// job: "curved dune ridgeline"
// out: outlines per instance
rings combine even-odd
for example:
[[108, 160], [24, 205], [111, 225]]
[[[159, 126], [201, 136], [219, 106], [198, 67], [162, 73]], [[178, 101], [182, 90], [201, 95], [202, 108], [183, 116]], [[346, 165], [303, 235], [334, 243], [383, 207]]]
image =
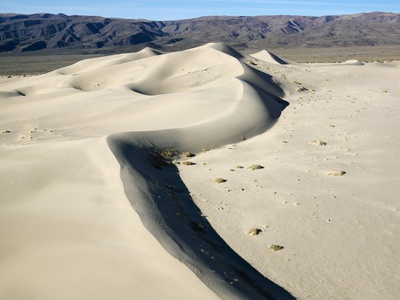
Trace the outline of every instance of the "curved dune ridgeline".
[[[209, 118], [185, 127], [152, 131], [117, 133], [109, 136], [107, 140], [121, 167], [121, 176], [126, 194], [133, 207], [138, 213], [146, 227], [169, 253], [189, 267], [200, 279], [223, 299], [264, 299], [288, 299], [293, 298], [286, 291], [264, 277], [231, 249], [213, 229], [193, 202], [186, 187], [180, 178], [177, 168], [173, 165], [158, 167], [151, 163], [151, 153], [166, 151], [170, 149], [179, 152], [188, 151], [197, 153], [203, 150], [238, 142], [264, 132], [274, 124], [284, 106], [281, 99], [283, 92], [270, 76], [255, 70], [243, 64], [235, 56], [236, 61], [232, 61], [232, 56], [227, 56], [226, 70], [219, 70], [220, 74], [213, 82], [201, 83], [191, 88], [195, 89], [212, 90], [217, 87], [219, 93], [225, 91], [232, 95], [231, 104], [222, 112]], [[170, 87], [177, 86], [169, 82], [175, 80], [173, 72], [169, 77], [163, 79]], [[229, 76], [233, 67], [238, 75], [234, 79]], [[234, 52], [224, 45], [221, 52]], [[152, 94], [161, 87], [155, 86], [152, 90]], [[143, 81], [154, 81], [150, 77]], [[208, 63], [205, 58], [202, 63]], [[196, 80], [202, 81], [201, 76]], [[162, 69], [158, 72], [163, 73]]]
[[[178, 259], [183, 265], [173, 267], [169, 272], [182, 268], [195, 274], [191, 280], [192, 291], [189, 286], [162, 292], [175, 286], [177, 278], [189, 276], [179, 271], [173, 276], [167, 274], [164, 285], [158, 282], [159, 292], [177, 298], [209, 297], [213, 293], [224, 299], [244, 298], [253, 299], [291, 299], [291, 295], [278, 285], [266, 278], [232, 249], [201, 214], [174, 164], [165, 165], [162, 152], [180, 153], [186, 151], [196, 153], [245, 140], [265, 132], [275, 124], [287, 104], [282, 98], [285, 92], [274, 77], [255, 68], [249, 62], [250, 58], [221, 43], [206, 45], [181, 52], [165, 53], [149, 48], [133, 53], [88, 59], [43, 75], [19, 80], [7, 79], [0, 91], [3, 101], [3, 118], [13, 115], [8, 124], [11, 130], [4, 130], [6, 144], [31, 149], [31, 155], [25, 158], [20, 151], [9, 152], [9, 161], [32, 161], [32, 165], [53, 165], [57, 170], [54, 177], [27, 169], [22, 176], [36, 182], [48, 182], [43, 186], [30, 183], [23, 198], [40, 198], [44, 190], [54, 191], [44, 198], [47, 206], [55, 208], [53, 201], [60, 202], [59, 206], [67, 205], [73, 211], [78, 209], [70, 199], [79, 199], [79, 205], [86, 205], [84, 199], [89, 198], [94, 212], [102, 208], [101, 202], [116, 208], [124, 202], [112, 200], [106, 195], [124, 193], [145, 227], [165, 250], [151, 245], [159, 263], [142, 271], [143, 275], [131, 288], [144, 298], [153, 298], [157, 291], [147, 287], [153, 283], [145, 276], [154, 276], [152, 268], [163, 270], [166, 261]], [[143, 263], [133, 254], [139, 252], [146, 256], [151, 239], [145, 237], [146, 243], [140, 239], [112, 252], [106, 251], [109, 239], [101, 233], [101, 217], [89, 227], [81, 225], [82, 237], [76, 237], [75, 243], [86, 245], [95, 242], [98, 259], [105, 263], [129, 249], [132, 254], [125, 265], [134, 265], [127, 272], [136, 272], [134, 267]], [[135, 221], [120, 217], [110, 229], [116, 231], [116, 237], [130, 228], [130, 233], [123, 233], [129, 239], [136, 238]], [[89, 190], [99, 190], [95, 194], [79, 192], [86, 188], [73, 189], [73, 178], [87, 178], [92, 180]], [[107, 273], [97, 272], [96, 285], [106, 287]], [[83, 257], [83, 248], [79, 248], [74, 261], [77, 265]], [[71, 228], [57, 221], [52, 225], [61, 231]], [[95, 261], [87, 267], [88, 272], [99, 267], [103, 264]], [[115, 157], [112, 163], [108, 157], [105, 140]], [[59, 258], [60, 269], [74, 266]], [[50, 142], [56, 142], [56, 152], [45, 146]], [[82, 284], [75, 292], [88, 290], [91, 286]], [[119, 276], [114, 276], [112, 287], [121, 283]], [[61, 282], [74, 277], [67, 272]], [[122, 173], [115, 172], [116, 158]], [[63, 220], [52, 216], [61, 212], [48, 212], [54, 220]], [[34, 265], [36, 252], [28, 256]], [[45, 278], [53, 273], [49, 270], [43, 272]], [[123, 189], [114, 181], [120, 176], [119, 182]], [[121, 226], [130, 221], [131, 227]], [[62, 197], [49, 196], [54, 192]], [[65, 247], [72, 243], [65, 239]], [[3, 211], [10, 217], [14, 213]], [[121, 238], [120, 245], [128, 241]], [[117, 219], [117, 213], [109, 214]], [[131, 274], [125, 280], [136, 276]], [[79, 168], [80, 163], [87, 166]], [[94, 236], [88, 240], [85, 236]], [[94, 292], [88, 292], [91, 298]]]

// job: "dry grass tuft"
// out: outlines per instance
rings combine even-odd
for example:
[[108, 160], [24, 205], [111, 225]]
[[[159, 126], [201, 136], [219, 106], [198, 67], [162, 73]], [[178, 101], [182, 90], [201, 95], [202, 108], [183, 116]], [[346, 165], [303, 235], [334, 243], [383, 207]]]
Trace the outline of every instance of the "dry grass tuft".
[[190, 152], [183, 152], [183, 154], [182, 152], [183, 156], [188, 157], [193, 157], [196, 155]]
[[308, 90], [308, 89], [302, 86], [300, 86], [297, 88], [297, 92], [309, 91]]
[[258, 228], [251, 228], [247, 233], [252, 236], [255, 236], [262, 232], [262, 230]]
[[155, 168], [159, 169], [163, 166], [169, 166], [173, 164], [173, 160], [178, 156], [178, 152], [175, 150], [171, 149], [167, 149], [163, 150], [154, 149], [149, 152], [149, 156], [148, 160]]
[[327, 173], [327, 175], [334, 176], [342, 176], [346, 174], [346, 172], [341, 170], [331, 170], [331, 171]]
[[194, 165], [196, 164], [190, 161], [183, 161], [182, 164], [184, 165], [191, 166], [189, 165]]
[[264, 167], [260, 165], [253, 165], [247, 168], [249, 170], [254, 170], [252, 171], [257, 170], [265, 168]]
[[226, 182], [228, 180], [221, 178], [217, 178], [216, 180], [215, 178], [215, 183], [217, 183], [217, 184]]
[[284, 249], [284, 247], [279, 245], [273, 244], [269, 247], [270, 250], [275, 252], [280, 250]]

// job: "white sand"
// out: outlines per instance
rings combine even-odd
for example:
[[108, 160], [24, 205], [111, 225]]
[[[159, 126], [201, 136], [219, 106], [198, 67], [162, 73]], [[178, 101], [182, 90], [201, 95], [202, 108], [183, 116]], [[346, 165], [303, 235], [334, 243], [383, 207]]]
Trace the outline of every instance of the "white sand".
[[[400, 63], [361, 63], [353, 60], [342, 64], [317, 64], [303, 65], [285, 61], [265, 51], [246, 57], [221, 44], [210, 44], [191, 50], [165, 54], [147, 48], [139, 52], [92, 59], [37, 77], [0, 80], [0, 299], [173, 299], [264, 298], [270, 295], [282, 299], [395, 299], [400, 298], [400, 236], [398, 228], [400, 221], [399, 131]], [[173, 166], [156, 169], [148, 160], [150, 150], [167, 148], [196, 152], [195, 158], [181, 158], [197, 164], [190, 166], [178, 164], [179, 174]], [[285, 248], [275, 252], [268, 249], [274, 243]], [[265, 168], [252, 171], [246, 168], [257, 163]], [[262, 229], [257, 236], [246, 233], [253, 228]], [[339, 176], [327, 175], [333, 171], [345, 171]], [[223, 184], [213, 183], [219, 177], [227, 179]]]

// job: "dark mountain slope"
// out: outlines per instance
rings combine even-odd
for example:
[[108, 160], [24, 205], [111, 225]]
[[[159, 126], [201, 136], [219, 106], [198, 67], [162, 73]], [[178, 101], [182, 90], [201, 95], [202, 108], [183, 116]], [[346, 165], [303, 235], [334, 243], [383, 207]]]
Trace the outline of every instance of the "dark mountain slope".
[[148, 46], [165, 50], [177, 50], [193, 47], [209, 42], [224, 42], [240, 49], [252, 49], [286, 47], [319, 47], [365, 45], [379, 45], [400, 44], [400, 14], [379, 12], [350, 15], [314, 17], [300, 16], [272, 16], [238, 17], [219, 16], [173, 21], [155, 21], [106, 18], [95, 16], [69, 16], [62, 14], [35, 14], [29, 15], [7, 14], [0, 14], [0, 52], [53, 51], [61, 49], [65, 51], [92, 52], [103, 52], [112, 53], [127, 50], [135, 50]]

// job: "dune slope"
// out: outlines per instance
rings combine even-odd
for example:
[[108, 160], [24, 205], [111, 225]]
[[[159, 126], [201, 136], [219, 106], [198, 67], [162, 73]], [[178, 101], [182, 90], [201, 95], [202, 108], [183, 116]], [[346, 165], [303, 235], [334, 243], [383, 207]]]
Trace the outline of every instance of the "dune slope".
[[[118, 298], [133, 294], [151, 298], [156, 292], [149, 285], [151, 273], [157, 278], [164, 272], [177, 272], [176, 276], [168, 275], [166, 279], [153, 279], [161, 286], [172, 286], [175, 293], [161, 288], [158, 292], [172, 298], [208, 298], [215, 293], [222, 298], [267, 298], [280, 295], [290, 298], [290, 294], [266, 278], [233, 251], [213, 229], [190, 199], [189, 193], [173, 166], [160, 169], [148, 157], [165, 150], [198, 152], [247, 139], [264, 132], [273, 126], [285, 106], [283, 90], [271, 76], [246, 65], [238, 52], [222, 44], [211, 44], [177, 53], [164, 54], [148, 48], [134, 54], [125, 54], [86, 60], [41, 76], [17, 80], [6, 80], [1, 86], [1, 108], [3, 133], [2, 154], [2, 174], [9, 179], [1, 185], [4, 228], [12, 228], [10, 232], [4, 231], [5, 243], [2, 277], [7, 277], [1, 290], [4, 295], [20, 296], [16, 290], [17, 278], [9, 275], [16, 270], [12, 266], [19, 262], [27, 268], [34, 268], [39, 260], [45, 266], [43, 270], [32, 271], [22, 270], [26, 277], [38, 272], [35, 279], [26, 279], [26, 293], [51, 298], [63, 283], [77, 287], [64, 297], [80, 295], [97, 295], [104, 298], [114, 293]], [[142, 223], [163, 247], [186, 266], [173, 267], [173, 258], [165, 258], [166, 250], [150, 244], [154, 239], [143, 232]], [[108, 269], [99, 260], [117, 266], [126, 261], [118, 276], [109, 279]], [[141, 219], [141, 223], [129, 212], [123, 210], [125, 195]], [[124, 275], [139, 283], [129, 290], [119, 286], [131, 280], [119, 278]], [[90, 284], [77, 284], [78, 278], [87, 277], [96, 272]], [[115, 251], [106, 250], [111, 233], [114, 237]], [[57, 279], [52, 276], [56, 269], [65, 270], [65, 275]], [[146, 256], [153, 255], [154, 263], [143, 262], [142, 257], [146, 251]], [[147, 264], [149, 268], [136, 274], [135, 268]], [[107, 144], [117, 159], [113, 162], [106, 148]], [[53, 232], [40, 234], [45, 226], [53, 228]], [[184, 287], [180, 287], [175, 278], [185, 278]], [[40, 240], [50, 245], [41, 253]], [[120, 166], [122, 182], [118, 181], [117, 160]], [[190, 270], [202, 281], [195, 278], [184, 274]], [[47, 290], [45, 281], [51, 282], [54, 288]], [[100, 223], [109, 219], [107, 229]], [[93, 251], [94, 255], [86, 259], [88, 251]], [[85, 220], [86, 214], [91, 215], [92, 221]], [[94, 292], [93, 286], [105, 286]], [[121, 256], [121, 262], [115, 263], [116, 256]], [[110, 216], [106, 216], [105, 208], [111, 210]], [[55, 257], [46, 263], [47, 256]], [[75, 279], [67, 279], [75, 273]], [[110, 281], [106, 289], [104, 281]], [[147, 253], [149, 246], [154, 252]]]

